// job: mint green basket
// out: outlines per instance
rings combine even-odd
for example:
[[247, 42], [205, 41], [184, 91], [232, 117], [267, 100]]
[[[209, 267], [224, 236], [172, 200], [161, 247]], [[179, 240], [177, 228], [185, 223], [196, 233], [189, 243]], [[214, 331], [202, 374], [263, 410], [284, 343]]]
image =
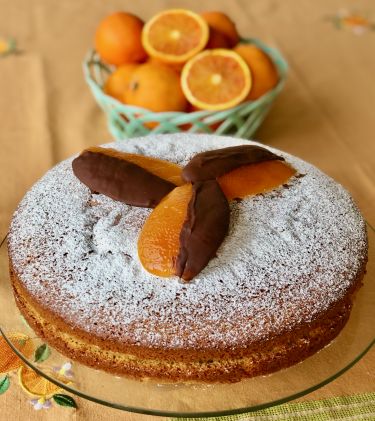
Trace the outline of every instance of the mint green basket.
[[[115, 139], [121, 139], [142, 136], [152, 133], [174, 133], [184, 131], [195, 133], [205, 133], [230, 134], [235, 137], [250, 138], [256, 131], [266, 116], [273, 102], [284, 86], [288, 68], [287, 63], [279, 51], [266, 45], [257, 39], [242, 39], [241, 42], [254, 44], [266, 52], [273, 61], [278, 70], [279, 76], [279, 81], [275, 88], [256, 100], [244, 102], [237, 106], [223, 111], [166, 112], [155, 112], [135, 106], [124, 104], [103, 92], [103, 87], [106, 79], [113, 69], [103, 63], [95, 51], [89, 52], [83, 64], [85, 78], [97, 102], [106, 114], [109, 130]], [[156, 126], [152, 128], [143, 125], [150, 122], [157, 122]]]

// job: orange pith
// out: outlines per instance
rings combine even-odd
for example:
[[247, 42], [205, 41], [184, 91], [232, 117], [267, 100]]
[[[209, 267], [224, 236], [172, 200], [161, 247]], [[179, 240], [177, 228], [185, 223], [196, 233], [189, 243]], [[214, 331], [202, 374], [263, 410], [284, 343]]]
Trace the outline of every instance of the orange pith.
[[174, 163], [156, 158], [140, 155], [122, 152], [110, 148], [92, 147], [85, 150], [87, 151], [101, 153], [120, 159], [123, 159], [127, 161], [135, 164], [139, 166], [153, 174], [178, 186], [182, 185], [183, 181], [181, 178], [181, 167]]
[[144, 25], [142, 36], [142, 42], [145, 49], [151, 57], [155, 57], [165, 62], [178, 63], [182, 63], [186, 61], [204, 48], [207, 42], [209, 34], [208, 26], [201, 16], [188, 10], [182, 9], [171, 9], [162, 12], [156, 15]]
[[221, 188], [228, 199], [243, 198], [249, 195], [253, 195], [265, 192], [273, 189], [285, 183], [291, 176], [295, 174], [295, 170], [284, 162], [275, 160], [276, 161], [268, 161], [240, 167], [222, 176], [218, 180]]
[[237, 105], [244, 100], [250, 91], [251, 87], [251, 76], [249, 68], [243, 59], [236, 53], [232, 51], [223, 49], [205, 50], [200, 53], [187, 62], [183, 69], [181, 76], [181, 82], [183, 91], [189, 102], [199, 108], [207, 110], [223, 110]]
[[[176, 188], [152, 211], [142, 230], [138, 242], [138, 254], [143, 267], [152, 274], [163, 277], [169, 277], [175, 275], [175, 264], [180, 248], [180, 233], [187, 214], [187, 208], [192, 195], [192, 184], [186, 184]], [[218, 178], [219, 183], [228, 200], [240, 198], [265, 192], [277, 187], [287, 182], [290, 177], [294, 175], [296, 171], [287, 164], [281, 161], [268, 161], [260, 163], [242, 166]]]
[[192, 195], [192, 184], [186, 184], [176, 188], [166, 196], [152, 212], [143, 227], [138, 242], [138, 253], [140, 261], [145, 269], [155, 275], [165, 277], [173, 276], [175, 273], [175, 260], [177, 257], [179, 249], [179, 239], [181, 230], [186, 217], [188, 204]]
[[[3, 337], [0, 337], [0, 375], [7, 373], [20, 367], [23, 363], [9, 346]], [[19, 350], [27, 359], [31, 356], [34, 351], [34, 346], [32, 340], [26, 335], [19, 333], [13, 333], [8, 335], [8, 339], [10, 340], [17, 350]]]

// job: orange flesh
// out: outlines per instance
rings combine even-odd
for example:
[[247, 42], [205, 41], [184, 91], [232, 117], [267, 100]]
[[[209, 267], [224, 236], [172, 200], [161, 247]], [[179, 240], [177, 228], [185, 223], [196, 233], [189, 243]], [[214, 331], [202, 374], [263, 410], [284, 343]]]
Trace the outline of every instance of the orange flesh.
[[174, 184], [178, 187], [184, 183], [181, 177], [181, 167], [178, 165], [170, 162], [155, 158], [140, 155], [121, 152], [108, 148], [92, 147], [85, 150], [87, 151], [105, 154], [105, 155], [125, 160], [129, 162], [133, 163], [155, 175]]
[[288, 179], [295, 174], [295, 170], [284, 162], [275, 160], [276, 161], [267, 161], [255, 164], [240, 167], [218, 178], [218, 181], [224, 193], [229, 200], [237, 198], [243, 198], [249, 195], [253, 195], [269, 191], [287, 182]]
[[238, 96], [242, 92], [245, 87], [245, 80], [243, 72], [237, 61], [230, 57], [229, 56], [207, 56], [194, 63], [190, 70], [188, 77], [188, 82], [189, 88], [193, 95], [200, 101], [210, 104], [220, 104], [225, 103]]
[[192, 184], [186, 184], [176, 188], [166, 196], [152, 212], [146, 221], [140, 234], [138, 242], [138, 256], [144, 268], [148, 271], [155, 275], [165, 277], [173, 276], [175, 273], [175, 263], [179, 250], [180, 245], [179, 238], [182, 227], [186, 217], [188, 204], [192, 195]]
[[[187, 214], [187, 209], [192, 193], [192, 184], [186, 184], [175, 189], [152, 211], [141, 232], [138, 243], [138, 252], [139, 258], [144, 268], [151, 273], [158, 276], [167, 277], [175, 275], [175, 262], [179, 252], [180, 245], [179, 236]], [[266, 162], [244, 166], [236, 169], [220, 177], [218, 181], [228, 200], [240, 198], [265, 192], [277, 187], [287, 182], [296, 172], [293, 168], [281, 161], [266, 161]]]
[[198, 22], [193, 18], [188, 15], [181, 13], [170, 13], [159, 17], [159, 19], [149, 28], [148, 41], [152, 45], [154, 49], [168, 55], [182, 56], [198, 46], [203, 35], [202, 30]]

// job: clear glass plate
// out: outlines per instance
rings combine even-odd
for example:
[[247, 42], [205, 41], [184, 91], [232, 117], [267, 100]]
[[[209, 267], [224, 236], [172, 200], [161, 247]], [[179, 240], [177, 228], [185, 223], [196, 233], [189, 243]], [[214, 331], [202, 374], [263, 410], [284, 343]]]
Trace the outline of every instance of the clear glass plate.
[[371, 347], [375, 341], [375, 231], [368, 225], [369, 245], [369, 260], [363, 286], [358, 293], [349, 321], [338, 337], [326, 347], [311, 357], [298, 364], [270, 375], [257, 377], [232, 384], [203, 385], [199, 384], [158, 384], [154, 382], [143, 382], [115, 376], [85, 366], [77, 362], [72, 363], [75, 376], [74, 384], [66, 385], [51, 377], [51, 365], [56, 366], [63, 364], [70, 359], [53, 350], [47, 362], [36, 363], [15, 349], [5, 335], [15, 331], [24, 333], [32, 337], [36, 346], [40, 345], [44, 342], [25, 324], [15, 304], [8, 273], [8, 261], [5, 241], [0, 248], [0, 331], [13, 349], [24, 362], [40, 374], [69, 392], [98, 403], [122, 410], [154, 415], [196, 417], [226, 415], [257, 410], [289, 401], [319, 388], [335, 379], [355, 364]]

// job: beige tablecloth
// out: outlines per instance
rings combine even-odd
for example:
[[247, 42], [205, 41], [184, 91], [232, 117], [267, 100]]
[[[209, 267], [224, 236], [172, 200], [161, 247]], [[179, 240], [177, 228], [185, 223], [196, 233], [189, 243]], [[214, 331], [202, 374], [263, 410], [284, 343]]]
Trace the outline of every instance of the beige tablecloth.
[[[371, 1], [320, 1], [224, 0], [181, 1], [113, 0], [104, 1], [0, 0], [0, 36], [16, 38], [20, 52], [0, 59], [0, 239], [5, 236], [12, 212], [27, 189], [52, 165], [87, 146], [110, 140], [104, 117], [91, 96], [82, 76], [81, 63], [85, 53], [92, 45], [93, 34], [98, 21], [107, 13], [121, 9], [131, 11], [146, 19], [159, 10], [170, 6], [189, 7], [197, 11], [220, 9], [228, 13], [237, 23], [240, 33], [246, 36], [257, 37], [280, 48], [290, 63], [290, 75], [286, 87], [256, 137], [263, 142], [299, 156], [315, 164], [350, 190], [368, 221], [375, 226], [375, 114], [375, 31], [370, 30], [358, 36], [351, 29], [338, 29], [328, 17], [334, 15], [343, 7], [367, 13], [375, 20], [375, 3]], [[14, 386], [0, 398], [0, 420], [115, 420], [148, 417], [123, 413], [78, 399], [79, 411], [57, 408], [35, 413], [21, 389]], [[371, 351], [360, 363], [336, 381], [304, 398], [311, 399], [375, 391], [375, 352]]]

